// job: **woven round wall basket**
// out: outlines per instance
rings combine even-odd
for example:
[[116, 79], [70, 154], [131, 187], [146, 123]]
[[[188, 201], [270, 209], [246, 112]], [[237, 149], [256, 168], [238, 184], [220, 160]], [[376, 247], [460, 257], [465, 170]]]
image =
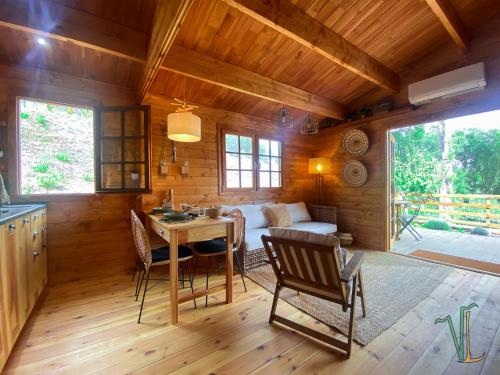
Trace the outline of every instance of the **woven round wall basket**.
[[357, 129], [353, 129], [345, 133], [342, 141], [342, 145], [345, 151], [352, 155], [357, 157], [361, 156], [366, 153], [369, 147], [369, 141], [367, 135], [362, 131]]
[[351, 186], [357, 187], [364, 185], [367, 179], [367, 171], [365, 166], [360, 162], [356, 160], [350, 160], [345, 163], [343, 169], [343, 177], [346, 182]]

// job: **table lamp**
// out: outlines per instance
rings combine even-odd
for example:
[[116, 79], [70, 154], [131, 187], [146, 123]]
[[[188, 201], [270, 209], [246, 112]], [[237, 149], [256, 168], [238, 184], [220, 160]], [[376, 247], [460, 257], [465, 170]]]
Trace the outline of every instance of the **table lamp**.
[[318, 158], [310, 158], [309, 161], [309, 169], [308, 167], [309, 174], [313, 174], [317, 175], [316, 185], [317, 195], [317, 200], [318, 204], [321, 204], [321, 194], [323, 179], [323, 175], [328, 174], [332, 172], [332, 162], [331, 158], [327, 157], [320, 157]]

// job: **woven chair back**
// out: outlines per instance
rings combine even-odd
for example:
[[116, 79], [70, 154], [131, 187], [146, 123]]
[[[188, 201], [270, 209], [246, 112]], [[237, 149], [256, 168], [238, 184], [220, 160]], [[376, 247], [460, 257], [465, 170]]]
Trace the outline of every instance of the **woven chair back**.
[[131, 221], [133, 236], [135, 244], [138, 254], [146, 269], [146, 271], [150, 267], [152, 262], [151, 247], [149, 239], [145, 229], [141, 221], [134, 211], [131, 209]]

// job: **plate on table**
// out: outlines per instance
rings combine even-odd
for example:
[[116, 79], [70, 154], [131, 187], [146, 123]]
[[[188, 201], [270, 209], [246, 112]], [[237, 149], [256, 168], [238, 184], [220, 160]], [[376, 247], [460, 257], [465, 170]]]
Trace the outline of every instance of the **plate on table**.
[[191, 220], [191, 217], [188, 212], [171, 212], [169, 213], [165, 213], [162, 220], [166, 221], [177, 222], [182, 222], [186, 221]]
[[163, 213], [166, 211], [161, 207], [153, 207], [151, 210], [151, 212], [154, 214]]

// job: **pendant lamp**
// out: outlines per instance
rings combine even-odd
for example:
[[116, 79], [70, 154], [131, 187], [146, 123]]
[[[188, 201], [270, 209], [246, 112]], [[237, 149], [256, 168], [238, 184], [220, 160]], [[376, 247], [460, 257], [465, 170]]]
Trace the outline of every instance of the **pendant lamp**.
[[197, 106], [186, 104], [186, 89], [185, 76], [184, 78], [184, 100], [174, 99], [176, 103], [170, 103], [173, 105], [179, 106], [178, 107], [175, 113], [168, 114], [167, 119], [168, 128], [167, 133], [168, 139], [178, 142], [197, 142], [201, 140], [201, 118], [192, 112]]

